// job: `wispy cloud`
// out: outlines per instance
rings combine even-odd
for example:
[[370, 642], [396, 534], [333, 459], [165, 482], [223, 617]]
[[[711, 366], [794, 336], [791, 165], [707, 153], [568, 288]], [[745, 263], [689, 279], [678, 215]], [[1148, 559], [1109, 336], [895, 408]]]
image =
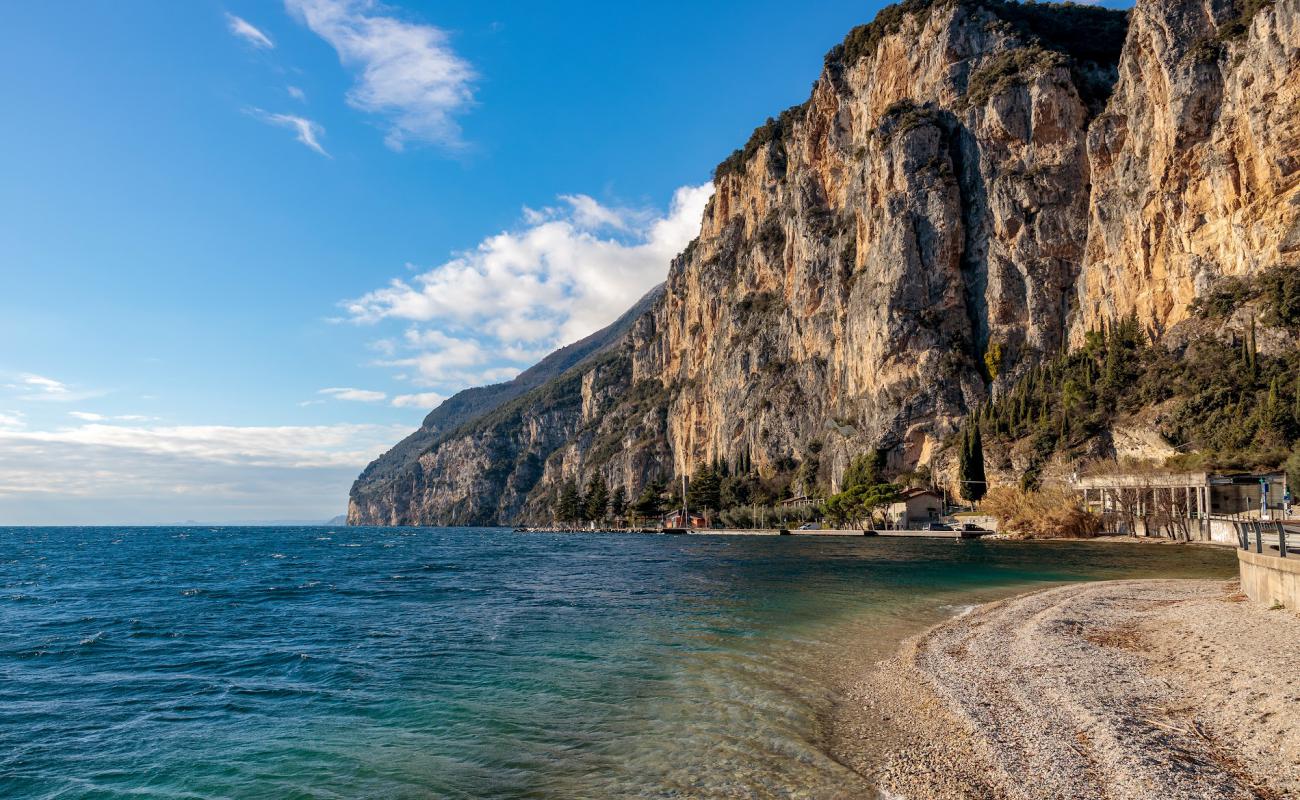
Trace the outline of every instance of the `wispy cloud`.
[[341, 400], [365, 402], [376, 402], [384, 400], [387, 396], [385, 392], [344, 387], [333, 387], [319, 390], [318, 394], [329, 396]]
[[44, 444], [64, 444], [162, 455], [167, 454], [231, 464], [290, 467], [333, 465], [340, 466], [361, 466], [369, 461], [394, 430], [391, 426], [347, 424], [323, 426], [216, 426], [212, 425], [147, 427], [92, 423], [78, 426], [53, 430], [0, 431], [0, 441], [17, 447]]
[[432, 408], [447, 399], [446, 395], [435, 392], [418, 392], [414, 394], [398, 394], [393, 399], [393, 406], [397, 408]]
[[400, 408], [418, 408], [431, 409], [446, 399], [443, 394], [432, 392], [418, 393], [398, 395], [392, 399], [392, 406]]
[[305, 92], [299, 87], [290, 85], [286, 87], [287, 94], [294, 99], [300, 102], [306, 102], [307, 98]]
[[382, 116], [389, 122], [385, 144], [399, 152], [410, 142], [431, 143], [453, 148], [460, 146], [460, 129], [454, 118], [474, 101], [472, 84], [476, 76], [471, 66], [451, 49], [446, 32], [431, 25], [402, 20], [389, 14], [387, 9], [371, 0], [284, 0], [288, 11], [334, 48], [343, 64], [356, 70], [356, 83], [347, 96], [349, 104], [362, 111]]
[[11, 378], [14, 382], [3, 384], [3, 388], [13, 391], [13, 397], [19, 400], [46, 402], [77, 402], [102, 395], [106, 392], [75, 387], [59, 380], [38, 374], [22, 373], [15, 378]]
[[348, 487], [358, 470], [407, 432], [405, 426], [343, 424], [319, 426], [133, 426], [97, 423], [47, 430], [9, 429], [0, 424], [0, 518], [15, 524], [102, 524], [144, 522], [160, 523], [192, 518], [221, 521], [257, 518], [327, 518], [342, 511]]
[[671, 259], [695, 236], [712, 184], [678, 189], [667, 213], [610, 207], [584, 195], [562, 196], [557, 207], [524, 211], [521, 228], [492, 236], [441, 265], [410, 278], [394, 278], [389, 285], [342, 304], [350, 318], [359, 324], [401, 319], [412, 324], [400, 338], [381, 338], [382, 365], [404, 368], [420, 384], [448, 392], [464, 386], [507, 379], [554, 347], [572, 342], [608, 324], [666, 275]]
[[297, 141], [326, 157], [331, 157], [321, 144], [320, 139], [325, 133], [323, 126], [309, 119], [299, 116], [290, 114], [272, 113], [259, 108], [249, 108], [247, 113], [259, 120], [275, 126], [287, 128], [295, 131]]
[[133, 414], [119, 415], [114, 415], [110, 416], [94, 412], [76, 411], [69, 411], [69, 416], [82, 421], [93, 422], [112, 420], [126, 422], [138, 422], [155, 421], [157, 417]]
[[24, 374], [20, 379], [22, 384], [44, 394], [59, 396], [64, 396], [70, 393], [69, 388], [63, 382], [50, 378], [33, 374]]
[[274, 43], [264, 32], [242, 18], [232, 14], [226, 13], [229, 32], [253, 46], [260, 49], [274, 49]]

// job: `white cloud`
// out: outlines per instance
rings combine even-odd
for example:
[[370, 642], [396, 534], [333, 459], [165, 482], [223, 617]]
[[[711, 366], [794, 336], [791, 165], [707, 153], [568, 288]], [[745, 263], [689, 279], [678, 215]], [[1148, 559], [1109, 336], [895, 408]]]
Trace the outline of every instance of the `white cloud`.
[[246, 519], [325, 519], [343, 511], [347, 490], [358, 470], [408, 432], [404, 426], [342, 424], [321, 426], [128, 426], [108, 424], [87, 424], [50, 430], [0, 430], [0, 517], [13, 524], [65, 524], [164, 523], [187, 519], [226, 521]]
[[40, 431], [0, 431], [0, 443], [21, 447], [61, 444], [163, 455], [176, 455], [229, 464], [288, 467], [330, 466], [364, 466], [392, 436], [393, 428], [386, 426], [349, 424], [326, 426], [239, 427], [233, 426], [181, 426], [147, 427], [92, 423], [74, 427]]
[[286, 92], [293, 98], [301, 102], [306, 102], [307, 99], [304, 91], [299, 87], [293, 85], [286, 87]]
[[[595, 230], [606, 227], [622, 230], [628, 230], [627, 212], [609, 208], [587, 195], [561, 195], [560, 199], [570, 205], [573, 221], [577, 226], [584, 229]], [[526, 217], [539, 222], [545, 218], [545, 214], [526, 208]]]
[[508, 378], [555, 347], [575, 341], [611, 322], [665, 276], [671, 259], [696, 235], [704, 206], [714, 189], [707, 185], [677, 189], [667, 214], [609, 207], [583, 195], [565, 196], [560, 206], [539, 211], [525, 209], [522, 227], [489, 237], [474, 248], [412, 278], [394, 278], [389, 285], [343, 304], [350, 318], [359, 324], [401, 319], [423, 324], [407, 330], [401, 340], [383, 339], [382, 352], [392, 353], [400, 347], [411, 354], [379, 363], [412, 369], [417, 382], [446, 390]]
[[324, 149], [319, 140], [325, 133], [323, 126], [309, 119], [290, 114], [271, 113], [259, 108], [251, 108], [246, 111], [252, 116], [262, 121], [275, 126], [288, 128], [295, 131], [297, 141], [324, 156], [331, 157], [329, 153]]
[[368, 390], [345, 387], [334, 387], [319, 390], [318, 394], [326, 395], [341, 400], [365, 402], [377, 402], [386, 399], [386, 393], [379, 391]]
[[31, 373], [22, 373], [17, 376], [16, 382], [4, 384], [3, 387], [15, 391], [13, 398], [24, 401], [53, 402], [67, 403], [81, 401], [102, 395], [106, 392], [81, 389], [49, 377]]
[[132, 414], [109, 416], [94, 412], [74, 411], [69, 411], [69, 416], [82, 421], [93, 422], [97, 422], [111, 420], [127, 422], [138, 422], [153, 421], [158, 418], [142, 415]]
[[33, 374], [25, 374], [19, 378], [21, 383], [26, 386], [45, 394], [63, 396], [69, 394], [69, 388], [63, 383], [55, 379]]
[[388, 9], [370, 0], [284, 0], [287, 9], [336, 50], [342, 64], [357, 69], [356, 83], [348, 94], [348, 103], [359, 110], [385, 117], [390, 125], [384, 142], [393, 150], [401, 151], [408, 142], [425, 142], [454, 147], [460, 144], [460, 130], [453, 117], [473, 103], [472, 82], [476, 77], [472, 67], [451, 49], [446, 32], [434, 26], [401, 20], [384, 14]]
[[434, 392], [419, 393], [398, 395], [392, 399], [392, 406], [400, 408], [423, 408], [430, 409], [436, 406], [446, 399], [444, 395]]
[[25, 422], [24, 415], [21, 411], [11, 410], [10, 411], [0, 412], [0, 429], [16, 429], [25, 427]]
[[245, 20], [228, 12], [226, 15], [229, 31], [234, 35], [244, 40], [254, 47], [262, 49], [274, 49], [274, 43], [265, 33]]

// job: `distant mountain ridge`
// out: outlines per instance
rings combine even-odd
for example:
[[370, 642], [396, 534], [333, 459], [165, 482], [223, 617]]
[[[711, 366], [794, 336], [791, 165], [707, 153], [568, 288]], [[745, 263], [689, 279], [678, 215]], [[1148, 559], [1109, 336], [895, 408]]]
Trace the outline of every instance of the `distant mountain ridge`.
[[461, 391], [441, 403], [426, 416], [420, 428], [368, 465], [355, 482], [351, 493], [353, 498], [362, 497], [411, 470], [421, 455], [436, 446], [455, 432], [532, 390], [557, 378], [566, 371], [618, 344], [636, 320], [652, 307], [662, 296], [665, 286], [659, 283], [610, 325], [552, 353], [510, 381]]

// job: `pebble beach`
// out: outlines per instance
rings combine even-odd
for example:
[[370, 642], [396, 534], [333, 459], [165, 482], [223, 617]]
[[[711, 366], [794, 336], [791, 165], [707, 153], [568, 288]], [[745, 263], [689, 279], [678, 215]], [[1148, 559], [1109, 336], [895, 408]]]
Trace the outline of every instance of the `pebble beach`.
[[1300, 661], [1300, 619], [1292, 611], [1264, 609], [1247, 602], [1234, 582], [1211, 580], [1123, 580], [1056, 587], [976, 607], [911, 639], [849, 692], [836, 724], [842, 761], [867, 773], [887, 798], [1114, 798], [1279, 798], [1300, 796], [1300, 687], [1293, 670]]

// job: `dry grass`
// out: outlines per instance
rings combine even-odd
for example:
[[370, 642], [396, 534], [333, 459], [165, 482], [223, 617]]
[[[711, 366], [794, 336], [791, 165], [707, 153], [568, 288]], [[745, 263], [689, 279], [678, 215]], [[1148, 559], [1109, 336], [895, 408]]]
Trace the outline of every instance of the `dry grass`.
[[1048, 487], [1035, 491], [1027, 491], [1011, 487], [999, 487], [990, 490], [980, 505], [980, 510], [993, 516], [998, 520], [998, 531], [1025, 538], [1093, 538], [1102, 532], [1101, 517], [1084, 509], [1072, 493], [1058, 487]]

